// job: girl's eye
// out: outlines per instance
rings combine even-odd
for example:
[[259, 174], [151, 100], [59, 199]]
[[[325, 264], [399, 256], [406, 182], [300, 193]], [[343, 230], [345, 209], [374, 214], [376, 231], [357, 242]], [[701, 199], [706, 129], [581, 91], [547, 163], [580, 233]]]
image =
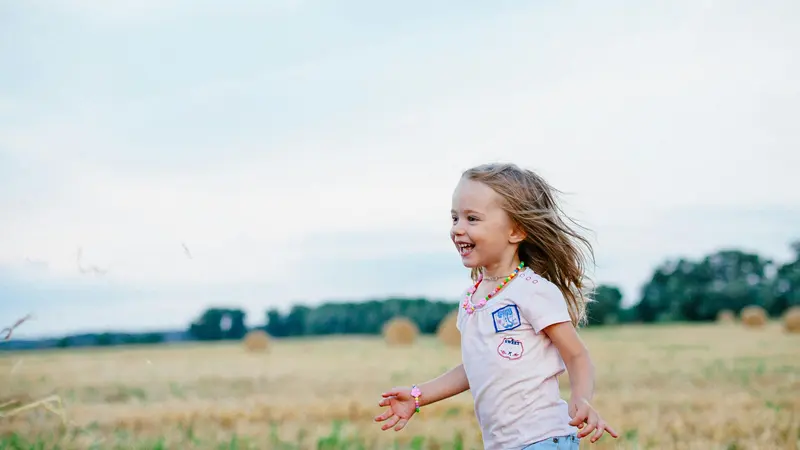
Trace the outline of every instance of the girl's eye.
[[468, 216], [468, 220], [470, 221], [474, 221], [479, 220], [474, 216]]

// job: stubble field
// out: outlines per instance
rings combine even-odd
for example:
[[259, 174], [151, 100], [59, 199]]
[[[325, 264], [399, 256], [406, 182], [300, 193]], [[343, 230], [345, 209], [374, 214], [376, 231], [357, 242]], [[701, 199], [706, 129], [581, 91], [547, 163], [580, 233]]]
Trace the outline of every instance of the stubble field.
[[[20, 353], [0, 355], [0, 404], [12, 399], [34, 399], [56, 394], [62, 398], [69, 422], [62, 428], [58, 417], [42, 409], [0, 419], [0, 449], [31, 448], [92, 449], [307, 449], [482, 449], [469, 392], [423, 409], [402, 432], [382, 431], [371, 419], [382, 410], [376, 406], [382, 391], [394, 385], [406, 385], [432, 378], [460, 362], [460, 351], [444, 346], [431, 337], [422, 338], [411, 348], [388, 348], [380, 338], [328, 338], [274, 341], [268, 354], [246, 353], [240, 344], [215, 344]], [[581, 449], [800, 449], [800, 335], [784, 334], [777, 323], [760, 330], [749, 330], [733, 325], [634, 326], [590, 329], [581, 332], [597, 366], [596, 406], [622, 435], [617, 441], [605, 436], [598, 444], [581, 443]], [[569, 398], [567, 374], [561, 379], [564, 397]]]

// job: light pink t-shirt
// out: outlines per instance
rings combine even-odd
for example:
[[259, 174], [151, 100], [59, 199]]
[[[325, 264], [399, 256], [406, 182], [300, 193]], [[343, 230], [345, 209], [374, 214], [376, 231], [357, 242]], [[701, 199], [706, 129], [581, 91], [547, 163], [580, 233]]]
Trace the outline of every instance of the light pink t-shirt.
[[560, 396], [557, 376], [565, 371], [564, 363], [556, 348], [542, 329], [552, 324], [571, 321], [562, 293], [557, 286], [526, 268], [521, 273], [484, 306], [470, 315], [459, 306], [457, 326], [461, 334], [462, 359], [475, 405], [475, 412], [482, 431], [483, 442], [485, 450], [515, 450], [547, 438], [575, 433], [577, 429], [569, 425], [568, 405]]

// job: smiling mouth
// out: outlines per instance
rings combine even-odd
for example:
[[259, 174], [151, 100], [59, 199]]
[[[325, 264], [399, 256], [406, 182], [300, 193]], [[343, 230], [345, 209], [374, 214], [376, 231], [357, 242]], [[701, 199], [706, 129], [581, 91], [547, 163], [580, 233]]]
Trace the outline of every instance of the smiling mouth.
[[472, 244], [463, 243], [459, 243], [458, 245], [457, 243], [457, 248], [461, 256], [467, 256], [471, 253], [475, 246]]

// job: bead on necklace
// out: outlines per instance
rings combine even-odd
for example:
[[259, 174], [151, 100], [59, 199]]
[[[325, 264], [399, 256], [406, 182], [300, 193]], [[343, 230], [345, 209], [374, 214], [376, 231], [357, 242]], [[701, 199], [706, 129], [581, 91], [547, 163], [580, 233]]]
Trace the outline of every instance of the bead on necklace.
[[475, 305], [472, 304], [471, 299], [480, 284], [484, 279], [483, 274], [480, 275], [476, 283], [468, 289], [466, 296], [462, 304], [462, 306], [468, 314], [472, 314], [478, 308], [483, 306], [513, 279], [514, 279], [524, 266], [524, 262], [521, 261], [513, 273], [503, 279], [503, 281]]

